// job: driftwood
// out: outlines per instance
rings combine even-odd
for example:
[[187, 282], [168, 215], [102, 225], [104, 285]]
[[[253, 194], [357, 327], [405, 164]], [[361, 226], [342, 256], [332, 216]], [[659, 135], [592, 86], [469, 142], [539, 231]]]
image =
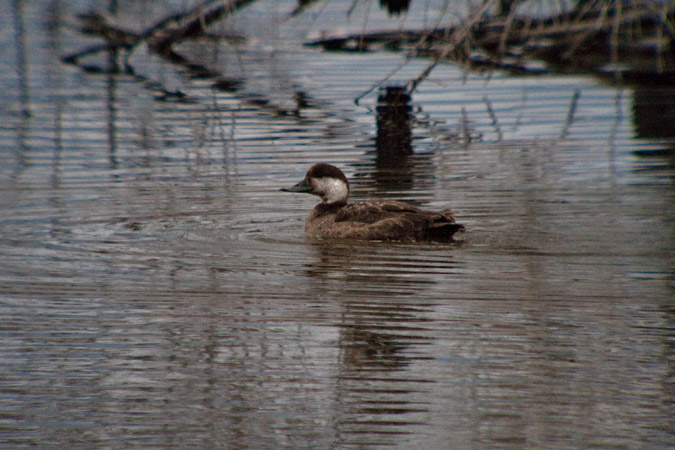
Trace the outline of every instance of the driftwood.
[[[173, 46], [188, 38], [193, 38], [206, 35], [207, 30], [210, 25], [227, 15], [245, 6], [255, 0], [212, 0], [201, 4], [192, 9], [178, 14], [173, 14], [162, 19], [141, 33], [135, 32], [125, 29], [114, 23], [112, 19], [102, 14], [93, 12], [79, 16], [83, 33], [101, 37], [106, 43], [102, 45], [97, 45], [76, 53], [63, 57], [63, 61], [71, 64], [80, 65], [83, 58], [102, 51], [119, 50], [124, 50], [130, 53], [140, 44], [147, 43], [150, 49], [162, 56], [176, 63], [190, 64], [185, 58], [173, 50]], [[125, 62], [125, 72], [133, 73], [133, 68]], [[229, 39], [242, 39], [230, 35]], [[115, 71], [117, 68], [110, 68], [106, 71]], [[197, 64], [193, 69], [200, 70]]]
[[[463, 22], [454, 26], [436, 29], [365, 33], [345, 36], [334, 36], [307, 43], [327, 50], [366, 51], [377, 46], [396, 51], [407, 51], [409, 57], [420, 56], [432, 59], [426, 68], [406, 85], [407, 92], [411, 94], [441, 61], [453, 61], [472, 69], [501, 69], [521, 73], [537, 73], [543, 71], [590, 71], [608, 76], [648, 80], [652, 82], [675, 84], [675, 8], [668, 3], [657, 0], [599, 0], [574, 2], [572, 10], [544, 19], [535, 19], [517, 15], [518, 0], [484, 0]], [[165, 17], [141, 32], [128, 30], [103, 14], [93, 13], [80, 16], [82, 32], [100, 37], [105, 42], [62, 58], [66, 63], [75, 64], [88, 71], [136, 73], [129, 63], [129, 56], [142, 44], [159, 56], [186, 68], [196, 77], [214, 79], [214, 89], [237, 90], [245, 81], [229, 78], [177, 52], [175, 46], [186, 39], [206, 36], [210, 25], [256, 0], [202, 0], [192, 9]], [[124, 57], [122, 67], [118, 67], [116, 57], [108, 58], [108, 67], [86, 64], [87, 57], [104, 52], [117, 56], [119, 51]], [[254, 94], [249, 100], [251, 104], [270, 109], [278, 115], [298, 115], [296, 110], [275, 109], [273, 102]], [[300, 14], [310, 3], [328, 0], [304, 0], [288, 17]], [[186, 101], [185, 94], [165, 91], [162, 97]], [[219, 35], [220, 39], [241, 40], [241, 37]], [[399, 0], [395, 1], [394, 14], [401, 13]], [[385, 79], [357, 99], [377, 88]], [[536, 61], [545, 61], [545, 67]]]
[[[171, 62], [187, 68], [193, 77], [213, 80], [212, 89], [227, 92], [238, 91], [245, 84], [244, 80], [226, 76], [216, 70], [205, 66], [177, 52], [174, 47], [181, 42], [191, 38], [208, 37], [208, 29], [210, 25], [255, 1], [256, 0], [212, 0], [199, 2], [196, 7], [183, 12], [165, 17], [142, 32], [134, 32], [117, 25], [113, 19], [101, 13], [91, 13], [80, 15], [80, 32], [104, 39], [105, 43], [95, 45], [62, 58], [64, 62], [76, 65], [88, 72], [109, 73], [123, 73], [135, 76], [136, 70], [129, 62], [130, 55], [141, 45], [145, 44], [150, 51]], [[245, 94], [240, 92], [240, 99], [243, 103], [267, 110], [274, 115], [300, 117], [300, 110], [313, 107], [314, 103], [304, 92], [296, 92], [293, 99], [294, 106], [289, 108], [278, 106], [261, 94]], [[194, 102], [192, 98], [180, 91], [166, 89], [156, 82], [152, 82], [152, 89], [159, 91], [158, 101]], [[90, 56], [104, 52], [110, 54], [125, 53], [123, 68], [119, 68], [115, 58], [108, 58], [108, 68], [85, 62]], [[245, 39], [241, 36], [220, 34], [216, 37], [236, 43]]]
[[[494, 0], [487, 0], [472, 15], [456, 26], [426, 30], [408, 30], [392, 32], [378, 32], [329, 37], [307, 43], [327, 50], [350, 51], [367, 51], [377, 47], [397, 51], [405, 51], [414, 56], [431, 57], [432, 61], [422, 73], [408, 84], [409, 91], [414, 91], [417, 85], [426, 78], [440, 61], [449, 60], [463, 65], [470, 69], [495, 68], [521, 73], [538, 73], [542, 71], [588, 71], [626, 78], [648, 78], [652, 82], [675, 84], [675, 9], [666, 2], [610, 0], [578, 3], [574, 10], [544, 19], [533, 19], [516, 15], [515, 9], [506, 14], [500, 9], [501, 14], [493, 15], [485, 14], [497, 4]], [[544, 61], [549, 66], [545, 67], [535, 61]]]

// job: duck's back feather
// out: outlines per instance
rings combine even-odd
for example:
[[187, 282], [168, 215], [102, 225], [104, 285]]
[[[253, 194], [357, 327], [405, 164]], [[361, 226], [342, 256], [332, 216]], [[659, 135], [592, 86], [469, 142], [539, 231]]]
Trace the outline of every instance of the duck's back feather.
[[407, 214], [417, 214], [424, 213], [422, 210], [408, 203], [395, 201], [371, 201], [367, 202], [359, 202], [346, 205], [337, 212], [335, 222], [356, 222], [372, 224], [385, 219], [396, 217], [401, 217]]
[[449, 210], [443, 211], [439, 213], [426, 211], [405, 202], [391, 201], [369, 201], [345, 205], [338, 208], [317, 207], [307, 223], [307, 230], [309, 234], [327, 237], [354, 238], [360, 239], [413, 241], [422, 240], [449, 240], [455, 232], [463, 230], [463, 226], [455, 223], [453, 213]]

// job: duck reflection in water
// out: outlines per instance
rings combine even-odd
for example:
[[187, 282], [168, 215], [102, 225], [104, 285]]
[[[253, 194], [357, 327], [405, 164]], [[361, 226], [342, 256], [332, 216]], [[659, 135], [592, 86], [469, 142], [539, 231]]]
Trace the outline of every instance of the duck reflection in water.
[[349, 186], [347, 178], [341, 170], [329, 164], [319, 163], [311, 167], [302, 181], [281, 191], [309, 193], [321, 197], [321, 202], [313, 210], [306, 221], [305, 231], [308, 236], [326, 238], [341, 238], [375, 240], [412, 241], [449, 241], [456, 232], [464, 231], [464, 226], [455, 222], [454, 213], [449, 209], [438, 212], [426, 211], [405, 202], [378, 200], [348, 204]]

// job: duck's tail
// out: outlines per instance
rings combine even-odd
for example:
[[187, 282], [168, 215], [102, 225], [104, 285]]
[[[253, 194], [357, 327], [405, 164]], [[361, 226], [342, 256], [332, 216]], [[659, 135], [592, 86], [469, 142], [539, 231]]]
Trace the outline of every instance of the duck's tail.
[[438, 241], [446, 241], [451, 240], [454, 234], [458, 232], [464, 232], [465, 230], [464, 225], [455, 223], [448, 223], [441, 225], [433, 226], [428, 229], [425, 235], [425, 240]]
[[453, 211], [448, 209], [440, 212], [441, 218], [433, 222], [429, 228], [427, 229], [425, 239], [437, 241], [446, 241], [451, 240], [454, 234], [458, 232], [465, 232], [465, 225], [456, 223], [455, 220]]

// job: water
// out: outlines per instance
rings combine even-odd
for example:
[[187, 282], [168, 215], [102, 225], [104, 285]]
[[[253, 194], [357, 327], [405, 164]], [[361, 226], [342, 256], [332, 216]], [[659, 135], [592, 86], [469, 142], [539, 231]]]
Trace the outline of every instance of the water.
[[[326, 54], [302, 46], [299, 36], [312, 31], [305, 21], [274, 22], [292, 7], [282, 3], [255, 4], [238, 24], [255, 38], [239, 48], [212, 42], [188, 45], [207, 49], [205, 60], [227, 75], [245, 81], [234, 93], [212, 90], [208, 81], [187, 78], [181, 68], [154, 58], [143, 66], [151, 79], [87, 73], [58, 59], [87, 45], [71, 25], [81, 5], [35, 2], [2, 10], [0, 165], [0, 441], [4, 447], [75, 447], [374, 448], [667, 448], [675, 444], [673, 412], [674, 174], [671, 135], [668, 131], [670, 89], [617, 87], [583, 76], [512, 78], [497, 73], [488, 78], [440, 65], [414, 96], [413, 156], [392, 166], [376, 154], [375, 90], [356, 106], [352, 100], [401, 65], [401, 54]], [[313, 241], [302, 236], [303, 221], [316, 199], [277, 191], [298, 181], [313, 162], [337, 163], [352, 181], [352, 197], [413, 199], [432, 209], [453, 208], [468, 230], [460, 241], [446, 245]], [[142, 2], [129, 23], [153, 23], [160, 7]], [[161, 101], [156, 84], [186, 91], [191, 101]], [[417, 76], [427, 61], [413, 60], [392, 78], [391, 83]], [[310, 99], [297, 115], [280, 113], [296, 109], [298, 91]], [[329, 19], [346, 6], [336, 4], [324, 11]]]

